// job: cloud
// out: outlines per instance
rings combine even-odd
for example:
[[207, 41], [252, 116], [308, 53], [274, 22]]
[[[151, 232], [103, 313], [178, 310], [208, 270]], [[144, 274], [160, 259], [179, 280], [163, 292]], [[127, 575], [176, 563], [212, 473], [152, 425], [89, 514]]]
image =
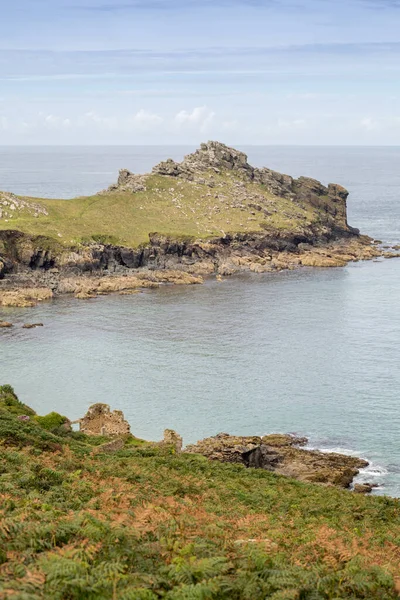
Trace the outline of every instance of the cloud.
[[369, 132], [372, 131], [379, 129], [379, 123], [375, 120], [370, 117], [366, 117], [361, 120], [360, 124], [362, 128], [363, 129]]
[[180, 133], [190, 132], [204, 133], [214, 121], [215, 112], [204, 106], [188, 110], [183, 110], [174, 114], [161, 115], [142, 108], [134, 114], [106, 115], [95, 111], [91, 111], [73, 116], [46, 114], [42, 112], [33, 115], [29, 118], [9, 118], [5, 116], [0, 117], [0, 128], [17, 131], [26, 130], [39, 132], [47, 130], [72, 132], [85, 131], [89, 132], [94, 131], [117, 134], [134, 133], [161, 133], [170, 134], [178, 129]]
[[163, 123], [164, 119], [160, 115], [141, 109], [134, 116], [130, 121], [134, 128], [137, 127], [143, 130], [152, 130], [158, 127]]
[[190, 112], [183, 110], [178, 113], [175, 117], [175, 121], [180, 127], [184, 127], [188, 125], [192, 127], [198, 128], [200, 132], [204, 133], [207, 129], [212, 123], [215, 117], [215, 112], [211, 111], [205, 106], [195, 108]]

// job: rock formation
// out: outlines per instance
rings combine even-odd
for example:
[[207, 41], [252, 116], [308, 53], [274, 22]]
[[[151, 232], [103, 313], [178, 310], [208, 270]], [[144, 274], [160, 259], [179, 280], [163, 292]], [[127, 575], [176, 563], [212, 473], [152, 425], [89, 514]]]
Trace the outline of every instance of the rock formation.
[[39, 217], [41, 215], [48, 215], [48, 211], [43, 206], [38, 203], [30, 202], [20, 198], [14, 194], [6, 192], [0, 192], [0, 220], [2, 219], [6, 221], [12, 219], [20, 213], [30, 214], [35, 217]]
[[122, 436], [130, 434], [130, 425], [125, 419], [122, 411], [117, 410], [111, 411], [109, 405], [98, 403], [91, 406], [88, 410], [85, 416], [74, 423], [79, 423], [81, 432], [90, 435], [101, 436], [99, 435], [110, 436]]
[[348, 488], [360, 469], [368, 465], [367, 461], [354, 457], [333, 453], [324, 453], [313, 450], [307, 450], [299, 447], [307, 443], [307, 438], [298, 438], [288, 435], [278, 435], [242, 437], [223, 433], [213, 437], [207, 438], [187, 447], [185, 452], [202, 454], [212, 460], [243, 464], [247, 467], [260, 468], [303, 481], [327, 484]]
[[[178, 163], [170, 159], [155, 166], [149, 175], [136, 175], [125, 169], [120, 171], [118, 182], [102, 194], [109, 194], [111, 202], [127, 202], [127, 220], [130, 213], [130, 201], [135, 209], [132, 214], [143, 215], [143, 223], [137, 215], [130, 225], [131, 230], [141, 229], [147, 241], [133, 245], [119, 245], [109, 231], [103, 231], [86, 241], [62, 245], [56, 235], [52, 238], [0, 227], [0, 281], [0, 305], [31, 306], [39, 299], [21, 292], [18, 297], [12, 294], [12, 286], [29, 290], [39, 287], [48, 294], [43, 300], [55, 293], [66, 293], [65, 279], [82, 277], [81, 292], [76, 293], [76, 286], [69, 286], [69, 291], [81, 298], [89, 298], [103, 287], [110, 291], [121, 283], [97, 282], [90, 284], [85, 276], [125, 276], [132, 270], [163, 271], [174, 270], [197, 276], [212, 275], [227, 276], [240, 271], [262, 273], [302, 267], [340, 267], [353, 260], [362, 260], [382, 256], [389, 258], [399, 255], [392, 252], [384, 252], [366, 236], [347, 224], [347, 190], [336, 184], [325, 186], [316, 180], [305, 177], [293, 178], [266, 168], [256, 168], [249, 164], [246, 154], [215, 141], [210, 141]], [[13, 195], [0, 193], [0, 207], [5, 205], [10, 212], [21, 211], [38, 218], [47, 214], [46, 208]], [[178, 233], [165, 233], [174, 230], [176, 221], [180, 223]], [[163, 233], [151, 228], [154, 220]], [[152, 206], [146, 214], [146, 201]], [[61, 216], [57, 226], [63, 226]]]

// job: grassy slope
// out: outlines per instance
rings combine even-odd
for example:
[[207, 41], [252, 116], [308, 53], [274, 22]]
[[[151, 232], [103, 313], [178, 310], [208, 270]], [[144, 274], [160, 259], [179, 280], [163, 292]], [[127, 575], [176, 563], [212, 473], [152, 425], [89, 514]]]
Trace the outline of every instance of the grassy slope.
[[[153, 175], [149, 178], [146, 191], [134, 194], [118, 192], [68, 200], [30, 199], [46, 207], [50, 215], [36, 218], [24, 211], [15, 211], [15, 216], [7, 222], [0, 219], [0, 229], [16, 229], [34, 235], [42, 235], [57, 239], [62, 244], [69, 245], [101, 235], [107, 235], [116, 243], [135, 247], [148, 241], [148, 234], [154, 232], [179, 236], [185, 235], [203, 238], [219, 235], [223, 232], [258, 231], [261, 223], [267, 223], [275, 228], [292, 230], [318, 217], [317, 211], [312, 209], [307, 211], [295, 206], [292, 202], [268, 194], [259, 184], [247, 184], [246, 188], [263, 196], [271, 211], [271, 217], [250, 208], [232, 208], [230, 197], [233, 183], [238, 180], [230, 173], [213, 177], [218, 185], [214, 188], [165, 177]], [[224, 195], [225, 199], [215, 198], [215, 194]]]
[[384, 600], [398, 598], [394, 574], [399, 573], [400, 507], [398, 500], [362, 497], [343, 491], [304, 484], [259, 470], [247, 470], [241, 466], [211, 463], [202, 457], [193, 455], [176, 456], [169, 450], [127, 442], [124, 449], [113, 455], [92, 454], [93, 446], [104, 441], [79, 434], [52, 434], [33, 422], [19, 422], [15, 413], [27, 411], [24, 407], [11, 408], [3, 403], [0, 390], [0, 598], [71, 600], [151, 600], [161, 598], [176, 600], [265, 600], [311, 600], [356, 598]]

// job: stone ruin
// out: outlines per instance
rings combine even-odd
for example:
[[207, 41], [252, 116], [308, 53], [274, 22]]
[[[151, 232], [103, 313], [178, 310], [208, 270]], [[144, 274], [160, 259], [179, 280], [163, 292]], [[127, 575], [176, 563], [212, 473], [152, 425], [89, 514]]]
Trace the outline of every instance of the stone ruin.
[[167, 428], [164, 432], [164, 437], [161, 443], [163, 445], [169, 446], [173, 447], [176, 453], [178, 454], [182, 452], [183, 441], [182, 437], [173, 430]]
[[125, 420], [123, 412], [118, 410], [110, 411], [110, 405], [98, 403], [91, 406], [84, 417], [74, 422], [75, 423], [79, 423], [80, 431], [88, 435], [121, 436], [130, 434], [130, 424]]

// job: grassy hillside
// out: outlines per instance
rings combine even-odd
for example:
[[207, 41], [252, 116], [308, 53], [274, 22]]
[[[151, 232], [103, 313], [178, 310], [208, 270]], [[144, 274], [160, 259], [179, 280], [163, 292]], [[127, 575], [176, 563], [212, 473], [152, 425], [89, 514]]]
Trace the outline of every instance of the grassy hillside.
[[38, 420], [31, 414], [31, 421], [20, 421], [17, 416], [29, 414], [29, 409], [21, 404], [7, 385], [0, 389], [0, 597], [22, 600], [50, 599], [59, 600], [155, 600], [161, 598], [173, 600], [261, 600], [398, 599], [400, 563], [400, 505], [397, 500], [359, 496], [335, 489], [304, 484], [259, 470], [246, 470], [243, 466], [213, 463], [197, 455], [175, 455], [171, 450], [126, 438], [124, 449], [114, 454], [105, 454], [99, 446], [107, 440], [63, 431], [56, 417]]
[[[0, 218], [0, 229], [16, 229], [29, 234], [48, 236], [67, 246], [84, 241], [107, 239], [112, 242], [133, 247], [148, 242], [149, 233], [154, 232], [176, 236], [191, 236], [202, 239], [230, 232], [258, 231], [263, 226], [293, 231], [309, 222], [318, 221], [318, 210], [312, 208], [308, 210], [301, 208], [290, 201], [271, 195], [259, 184], [244, 182], [233, 173], [226, 172], [219, 175], [204, 172], [204, 180], [212, 178], [215, 187], [153, 174], [146, 181], [146, 191], [134, 193], [116, 192], [66, 200], [33, 199], [25, 198], [24, 200], [38, 203], [47, 210], [48, 215], [41, 214], [36, 217], [28, 210], [21, 209], [13, 212], [11, 218]], [[264, 211], [248, 205], [254, 196], [255, 202], [262, 204]]]

